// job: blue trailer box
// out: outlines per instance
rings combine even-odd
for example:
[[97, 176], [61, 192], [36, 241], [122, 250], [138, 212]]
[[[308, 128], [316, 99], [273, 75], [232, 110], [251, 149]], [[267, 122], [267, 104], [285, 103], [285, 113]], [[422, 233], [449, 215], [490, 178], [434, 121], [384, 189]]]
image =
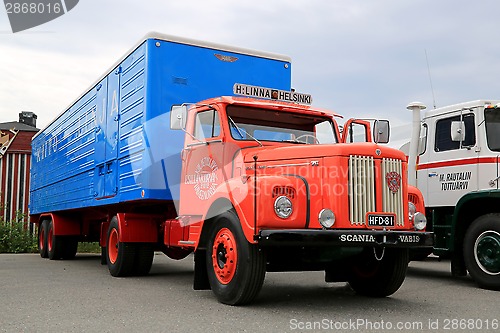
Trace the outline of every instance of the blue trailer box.
[[170, 106], [190, 102], [196, 102], [213, 97], [232, 94], [234, 83], [271, 87], [283, 90], [291, 90], [291, 65], [288, 57], [152, 33], [148, 35], [109, 70], [88, 90], [33, 139], [30, 200], [30, 213], [34, 215], [43, 213], [141, 200], [178, 200], [181, 169], [180, 153], [183, 147], [184, 133], [170, 129]]

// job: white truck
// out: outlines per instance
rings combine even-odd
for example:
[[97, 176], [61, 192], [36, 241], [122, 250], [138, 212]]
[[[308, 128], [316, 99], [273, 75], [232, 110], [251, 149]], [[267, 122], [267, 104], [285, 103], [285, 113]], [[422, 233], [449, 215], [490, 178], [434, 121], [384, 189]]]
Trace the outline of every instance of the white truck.
[[454, 276], [464, 276], [468, 272], [480, 287], [490, 289], [500, 289], [500, 100], [477, 100], [460, 104], [425, 111], [422, 118], [420, 112], [426, 108], [422, 103], [416, 102], [410, 104], [406, 107], [413, 112], [412, 138], [408, 145], [402, 149], [408, 152], [409, 183], [418, 187], [424, 196], [427, 219], [427, 231], [433, 231], [435, 235], [434, 255], [451, 259], [451, 271]]

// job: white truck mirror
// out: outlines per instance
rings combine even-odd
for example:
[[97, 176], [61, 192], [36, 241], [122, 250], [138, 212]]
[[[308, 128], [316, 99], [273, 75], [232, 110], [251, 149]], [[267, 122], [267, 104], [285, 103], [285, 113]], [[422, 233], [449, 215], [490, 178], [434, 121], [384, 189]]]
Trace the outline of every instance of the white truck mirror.
[[465, 141], [465, 123], [462, 121], [452, 121], [451, 124], [451, 140], [454, 142], [460, 142]]
[[424, 154], [427, 148], [427, 142], [428, 128], [427, 124], [422, 124], [420, 128], [420, 134], [418, 140], [418, 151], [417, 155], [420, 155]]
[[385, 144], [389, 142], [390, 132], [390, 128], [389, 121], [387, 120], [375, 120], [373, 127], [373, 138], [375, 143], [381, 143]]
[[170, 128], [173, 130], [183, 130], [185, 129], [187, 114], [187, 106], [185, 105], [175, 105], [171, 107], [170, 116]]

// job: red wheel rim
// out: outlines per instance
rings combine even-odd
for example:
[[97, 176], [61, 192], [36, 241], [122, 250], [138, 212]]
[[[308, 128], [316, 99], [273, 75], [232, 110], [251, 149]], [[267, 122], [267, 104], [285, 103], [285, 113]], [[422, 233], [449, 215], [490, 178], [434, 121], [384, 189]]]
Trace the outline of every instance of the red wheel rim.
[[44, 250], [45, 238], [45, 231], [43, 227], [40, 232], [39, 239], [39, 248], [42, 250]]
[[217, 234], [214, 240], [214, 243], [212, 251], [212, 262], [215, 274], [220, 283], [225, 284], [230, 283], [234, 276], [236, 271], [238, 258], [237, 255], [237, 242], [232, 232], [226, 228], [222, 228]]
[[118, 232], [114, 227], [110, 233], [108, 241], [108, 254], [111, 264], [113, 264], [116, 262], [118, 255]]
[[54, 228], [50, 227], [48, 232], [47, 239], [48, 250], [49, 252], [52, 251], [53, 243], [53, 229]]

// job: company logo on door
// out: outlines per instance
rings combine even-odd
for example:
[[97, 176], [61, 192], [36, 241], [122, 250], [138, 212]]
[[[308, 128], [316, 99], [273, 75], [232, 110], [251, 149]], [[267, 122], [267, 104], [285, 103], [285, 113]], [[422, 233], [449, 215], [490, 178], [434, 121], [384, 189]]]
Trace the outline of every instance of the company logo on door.
[[14, 33], [32, 28], [48, 22], [65, 14], [72, 9], [78, 4], [79, 0], [4, 0], [5, 7], [13, 33]]
[[190, 185], [194, 185], [194, 190], [199, 199], [203, 200], [207, 200], [214, 194], [216, 189], [218, 185], [218, 178], [217, 176], [218, 166], [215, 160], [209, 157], [204, 157], [197, 165], [194, 174], [186, 175], [185, 178], [185, 184]]

